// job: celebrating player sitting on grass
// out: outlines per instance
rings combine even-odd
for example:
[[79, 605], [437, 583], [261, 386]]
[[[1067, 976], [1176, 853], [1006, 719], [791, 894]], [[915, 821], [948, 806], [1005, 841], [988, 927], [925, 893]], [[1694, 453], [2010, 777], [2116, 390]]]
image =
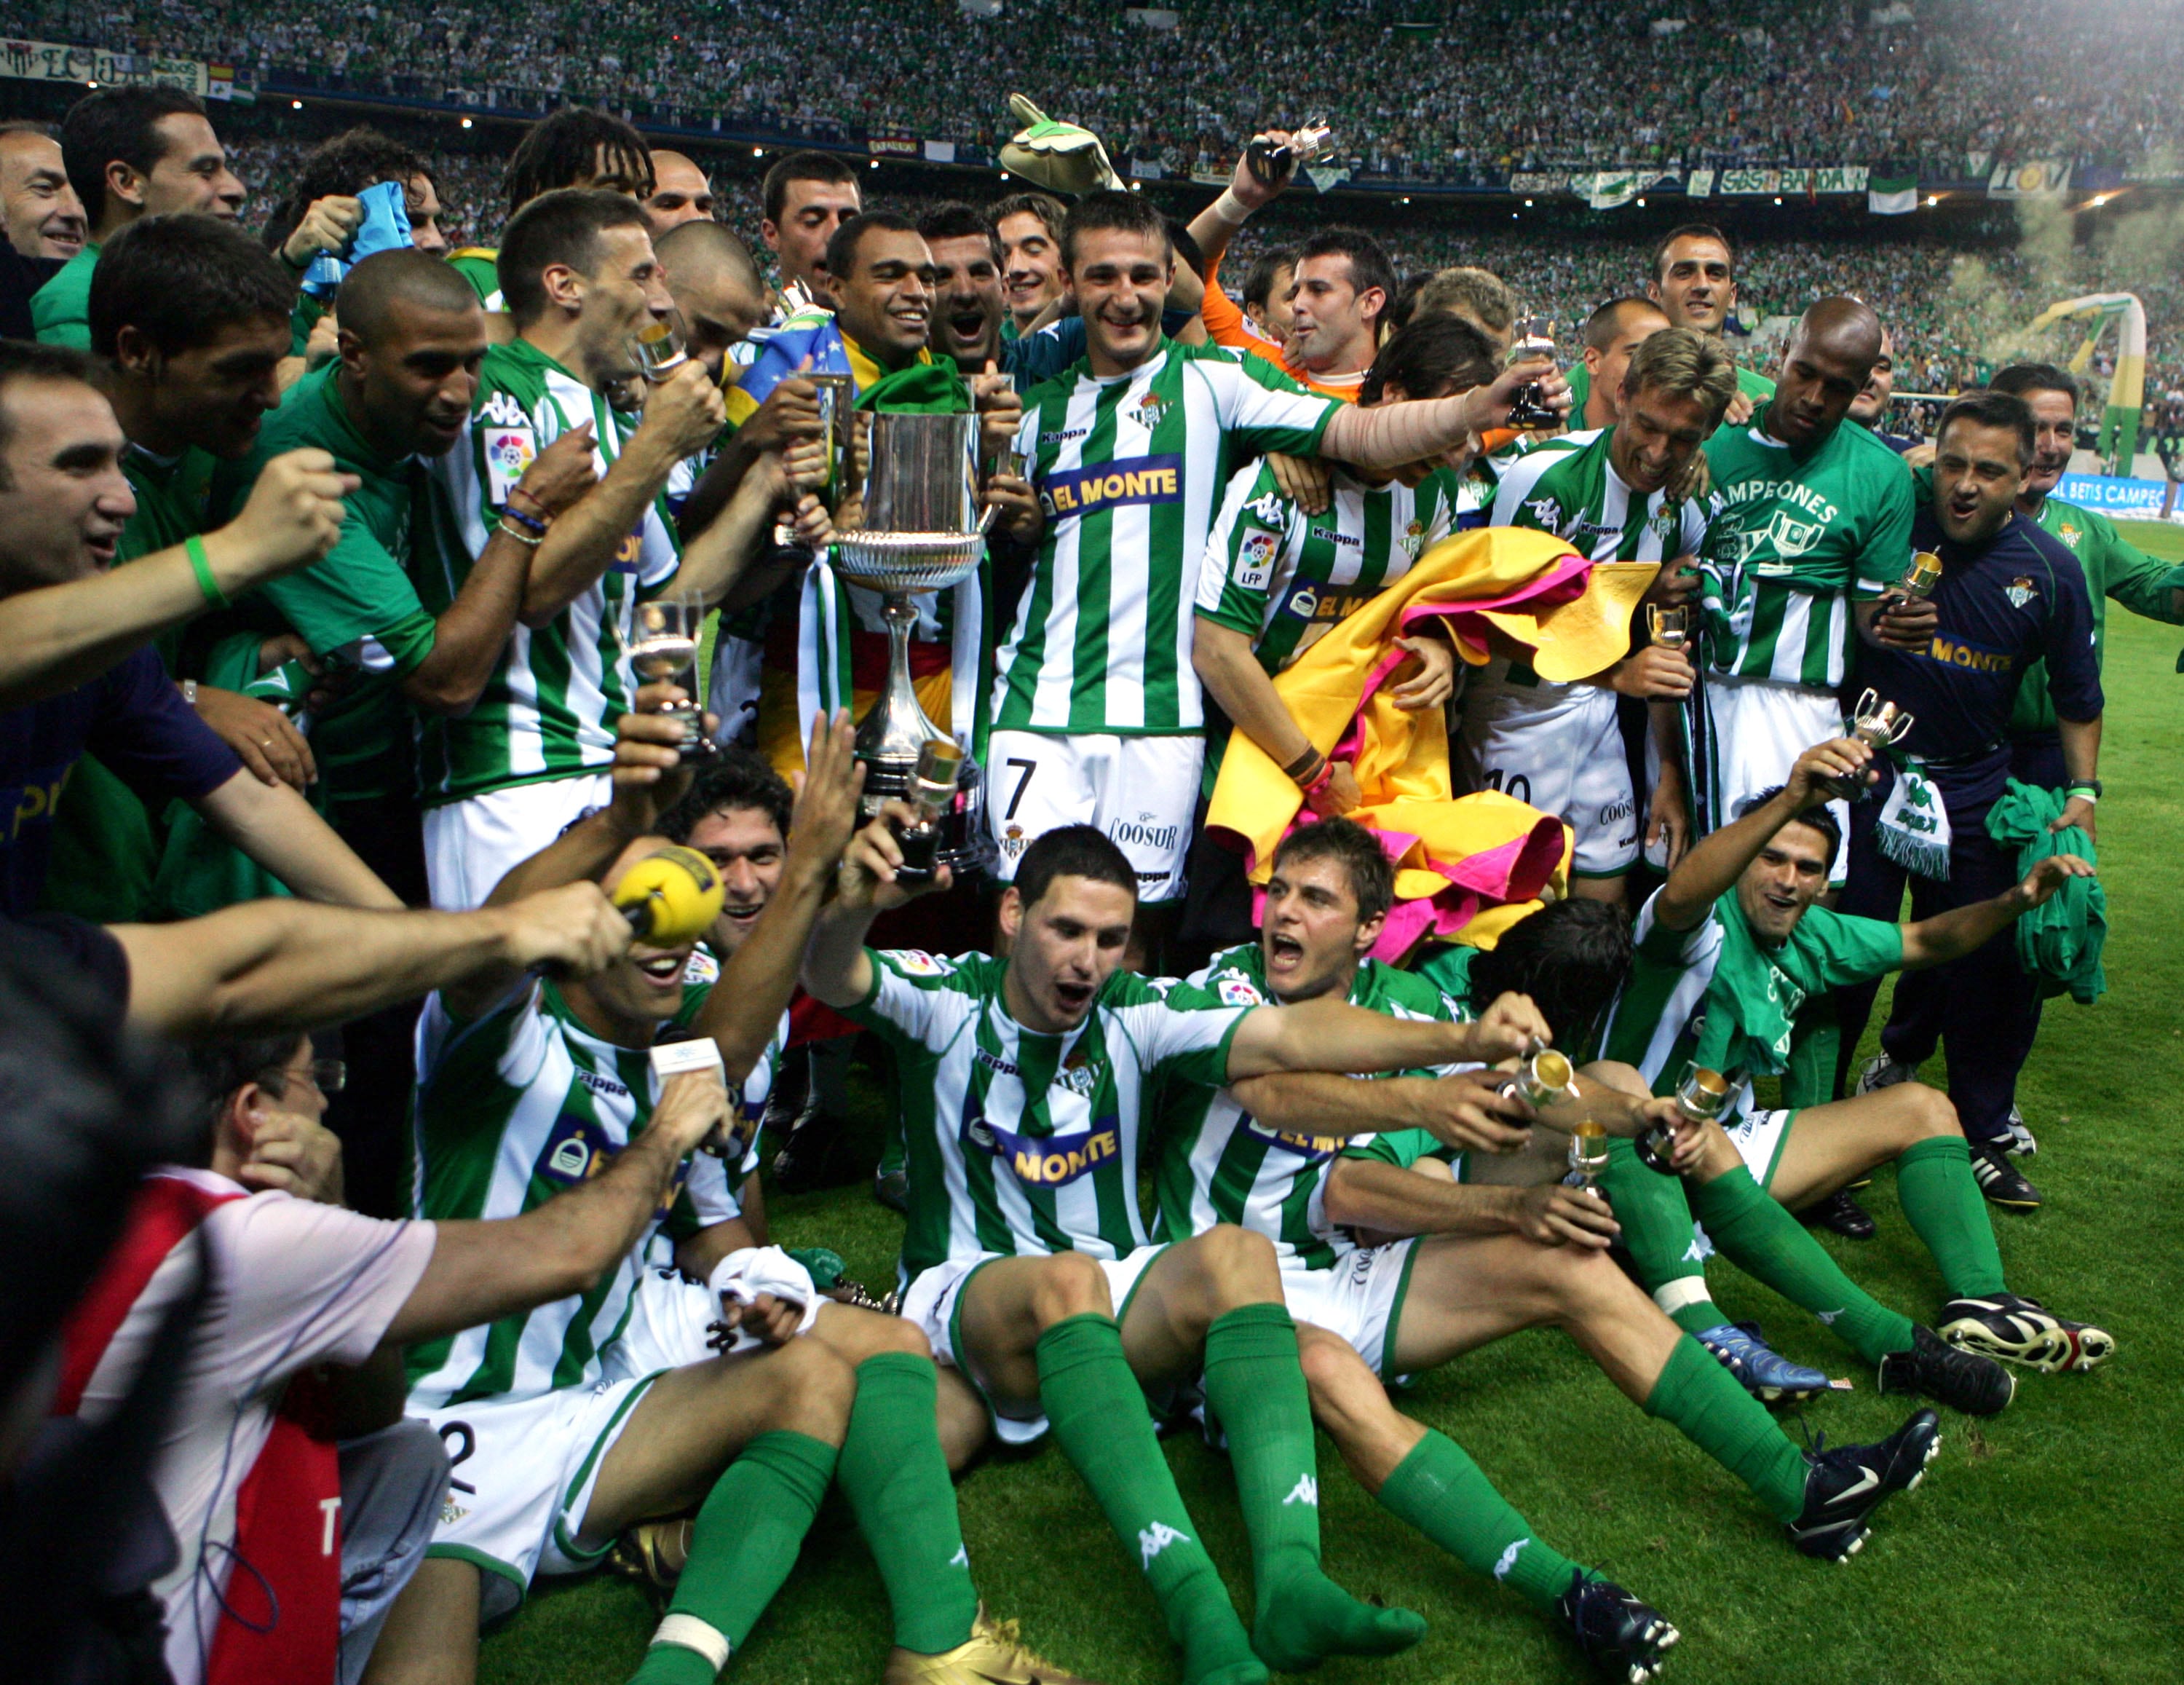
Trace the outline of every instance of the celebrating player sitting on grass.
[[[894, 1048], [911, 1170], [904, 1314], [985, 1398], [1002, 1438], [1024, 1442], [1052, 1430], [1151, 1583], [1193, 1685], [1245, 1685], [1340, 1654], [1392, 1654], [1418, 1640], [1422, 1620], [1354, 1600], [1321, 1572], [1315, 1460], [1308, 1397], [1273, 1245], [1263, 1236], [1225, 1223], [1170, 1246], [1152, 1245], [1136, 1191], [1153, 1085], [1171, 1078], [1214, 1084], [1278, 1069], [1372, 1071], [1513, 1055], [1541, 1027], [1524, 1002], [1498, 1002], [1475, 1024], [1406, 1022], [1332, 1002], [1251, 1011], [1173, 981], [1152, 982], [1119, 968], [1137, 907], [1137, 875], [1122, 851], [1091, 826], [1061, 826], [1030, 844], [1000, 906], [1007, 959], [869, 951], [862, 940], [873, 918], [916, 893], [897, 878], [901, 851], [884, 817], [858, 834], [805, 965], [809, 992], [882, 1035]], [[1206, 1408], [1227, 1434], [1251, 1548], [1256, 1618], [1247, 1637], [1161, 1453], [1145, 1401], [1201, 1379]]]
[[[636, 1677], [649, 1685], [710, 1685], [785, 1578], [829, 1483], [838, 1481], [872, 1548], [895, 1616], [888, 1681], [946, 1685], [1066, 1681], [985, 1620], [973, 1589], [936, 1422], [934, 1370], [922, 1336], [902, 1320], [820, 1301], [806, 1271], [777, 1249], [750, 1247], [726, 1167], [743, 1157], [732, 1130], [728, 1154], [692, 1158], [664, 1208], [678, 1264], [708, 1284], [703, 1295], [663, 1293], [639, 1244], [578, 1293], [410, 1350], [410, 1407], [450, 1442], [455, 1473], [433, 1545], [380, 1640], [390, 1678], [467, 1677], [479, 1622], [514, 1607], [535, 1572], [570, 1573], [593, 1566], [633, 1524], [697, 1509], [674, 1596]], [[618, 964], [582, 983], [502, 972], [435, 994], [422, 1018], [417, 1113], [424, 1212], [436, 1217], [510, 1217], [543, 1203], [699, 1106], [710, 1124], [729, 1124], [735, 1112], [720, 1080], [683, 1074], [661, 1081], [649, 1052], [676, 1031], [715, 1042], [727, 1081], [739, 1085], [776, 1031], [814, 913], [850, 832], [861, 786], [847, 717], [814, 726], [789, 847], [766, 910], [711, 985], [694, 941], [640, 940]], [[677, 765], [681, 720], [656, 711], [684, 695], [666, 686], [645, 689], [618, 723], [614, 801], [509, 875], [494, 896], [590, 878], [610, 884], [660, 845], [656, 822], [688, 783]], [[715, 1356], [708, 1325], [733, 1331], [737, 1349]]]
[[[2036, 1301], [2010, 1293], [1957, 1115], [1945, 1096], [1914, 1082], [1803, 1110], [1756, 1110], [1748, 1079], [1782, 1070], [1793, 1019], [1820, 992], [1897, 970], [1931, 967], [1974, 950], [2092, 867], [2075, 856], [2053, 856], [2004, 895], [1906, 925], [1840, 915], [1818, 905], [1837, 841], [1826, 780], [1852, 786], [1867, 777], [1872, 750], [1857, 739], [1838, 739], [1805, 750], [1784, 788], [1762, 794], [1743, 816], [1696, 845], [1640, 912], [1631, 974], [1614, 1007], [1603, 1046], [1609, 1057], [1635, 1067], [1657, 1092], [1672, 1091], [1691, 1063], [1721, 1072], [1733, 1085], [1732, 1108], [1722, 1122], [1679, 1126], [1673, 1158], [1683, 1181], [1646, 1169], [1627, 1144], [1612, 1145], [1607, 1186], [1641, 1280], [1676, 1321], [1690, 1330], [1724, 1321], [1708, 1297], [1689, 1218], [1695, 1209], [1715, 1248], [1777, 1292], [1815, 1314], [1878, 1370], [1881, 1390], [1919, 1392], [1975, 1414], [1999, 1412], [2014, 1396], [2014, 1381], [1994, 1359], [2050, 1371], [2091, 1368], [2114, 1350], [2108, 1333], [2052, 1315]], [[1950, 1295], [1932, 1331], [1882, 1305], [1853, 1283], [1790, 1213], [1893, 1162], [1904, 1214], [1938, 1264]]]
[[[1653, 1611], [1559, 1557], [1495, 1492], [1456, 1445], [1396, 1410], [1381, 1379], [1428, 1370], [1526, 1326], [1559, 1325], [1647, 1413], [1667, 1420], [1752, 1487], [1807, 1554], [1840, 1559], [1862, 1543], [1865, 1519], [1889, 1493], [1915, 1480], [1935, 1442], [1931, 1412], [1920, 1412], [1891, 1441], [1807, 1458], [1719, 1364], [1658, 1311], [1606, 1254], [1618, 1226], [1605, 1203], [1575, 1187], [1464, 1185], [1468, 1156], [1519, 1153], [1534, 1111], [1499, 1072], [1474, 1068], [1368, 1080], [1317, 1074], [1263, 1075], [1227, 1086], [1173, 1087], [1163, 1096], [1160, 1200], [1163, 1234], [1176, 1240], [1225, 1221], [1263, 1233], [1276, 1247], [1318, 1415], [1361, 1481], [1389, 1508], [1451, 1551], [1569, 1621], [1591, 1654], [1620, 1668], [1658, 1660]], [[1368, 957], [1393, 899], [1393, 869], [1375, 837], [1351, 821], [1328, 820], [1290, 834], [1275, 853], [1259, 940], [1221, 955], [1190, 983], [1228, 1004], [1340, 1000], [1401, 1019], [1469, 1021], [1474, 1013], [1424, 976]], [[1541, 1114], [1566, 1130], [1587, 1116], [1624, 1136], [1674, 1110], [1625, 1067], [1592, 1065], [1578, 1074], [1576, 1095]], [[1593, 922], [1593, 911], [1570, 902], [1515, 926]], [[1385, 1241], [1361, 1247], [1349, 1229]], [[1435, 1159], [1455, 1155], [1454, 1176]]]

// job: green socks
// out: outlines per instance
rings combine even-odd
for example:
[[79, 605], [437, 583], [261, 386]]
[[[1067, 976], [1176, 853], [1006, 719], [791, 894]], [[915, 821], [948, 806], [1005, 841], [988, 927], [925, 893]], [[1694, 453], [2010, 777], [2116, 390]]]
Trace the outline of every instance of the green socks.
[[697, 1516], [687, 1564], [632, 1685], [710, 1685], [733, 1649], [739, 1647], [789, 1572], [836, 1468], [836, 1448], [803, 1434], [777, 1430], [754, 1439], [717, 1480]]
[[1648, 1169], [1629, 1140], [1611, 1138], [1608, 1144], [1608, 1168], [1601, 1179], [1640, 1282], [1669, 1315], [1687, 1333], [1698, 1333], [1729, 1320], [1713, 1303], [1707, 1291], [1702, 1262], [1696, 1257], [1691, 1208], [1680, 1179]]
[[1568, 1590], [1577, 1565], [1536, 1539], [1525, 1520], [1504, 1499], [1459, 1446], [1440, 1433], [1430, 1430], [1382, 1485], [1377, 1500], [1385, 1508], [1474, 1571], [1511, 1586], [1542, 1612], [1552, 1611], [1560, 1596]]
[[1079, 1472], [1126, 1548], [1134, 1551], [1165, 1615], [1171, 1636], [1184, 1652], [1187, 1685], [1260, 1685], [1267, 1677], [1184, 1504], [1158, 1443], [1142, 1392], [1125, 1359], [1117, 1325], [1109, 1318], [1087, 1314], [1063, 1320], [1045, 1331], [1035, 1347], [1042, 1403], [1061, 1449]]
[[1678, 1340], [1643, 1406], [1646, 1414], [1671, 1423], [1696, 1446], [1740, 1477], [1785, 1522], [1794, 1520], [1802, 1509], [1808, 1465], [1803, 1456], [1778, 1427], [1764, 1407], [1697, 1342], [1687, 1335]]
[[858, 1366], [856, 1398], [834, 1472], [888, 1587], [896, 1645], [922, 1654], [938, 1654], [968, 1641], [978, 1609], [961, 1531], [954, 1487], [936, 1431], [937, 1375], [931, 1360], [903, 1352], [872, 1356]]
[[1205, 1345], [1204, 1388], [1208, 1409], [1225, 1432], [1253, 1556], [1256, 1610], [1252, 1646], [1269, 1665], [1281, 1671], [1305, 1671], [1330, 1654], [1391, 1654], [1416, 1643], [1426, 1630], [1424, 1619], [1407, 1610], [1376, 1609], [1350, 1597], [1321, 1572], [1316, 1455], [1307, 1387], [1300, 1365], [1294, 1322], [1281, 1304], [1241, 1306], [1212, 1322]]
[[1985, 1297], [2006, 1292], [2005, 1279], [1986, 1203], [1972, 1173], [1969, 1147], [1963, 1137], [1952, 1135], [1926, 1139], [1905, 1150], [1897, 1160], [1898, 1197], [1907, 1219], [1932, 1253], [1953, 1297]]
[[1876, 1364], [1887, 1353], [1908, 1350], [1914, 1342], [1910, 1320], [1884, 1307], [1853, 1284], [1792, 1214], [1757, 1186], [1747, 1169], [1740, 1166], [1696, 1188], [1691, 1197], [1698, 1216], [1718, 1249], [1750, 1275], [1818, 1316], [1868, 1362]]

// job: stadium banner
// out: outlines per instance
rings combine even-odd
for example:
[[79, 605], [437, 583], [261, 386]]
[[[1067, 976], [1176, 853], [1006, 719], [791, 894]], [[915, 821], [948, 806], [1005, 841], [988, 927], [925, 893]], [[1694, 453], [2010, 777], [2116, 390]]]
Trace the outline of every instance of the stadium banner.
[[2163, 519], [2169, 510], [2174, 489], [2170, 482], [2100, 475], [2064, 474], [2055, 490], [2063, 500], [2115, 516], [2154, 520]]
[[1720, 171], [1715, 189], [1719, 194], [1744, 196], [1801, 193], [1813, 192], [1814, 170], [1804, 168], [1786, 169], [1739, 169]]
[[2004, 199], [2037, 198], [2059, 196], [2070, 187], [2072, 164], [2064, 160], [2039, 159], [2020, 162], [2008, 159], [1996, 165], [1988, 181], [1987, 196]]
[[1685, 179], [1685, 194], [1692, 198], [1709, 198], [1714, 194], [1717, 174], [1713, 169], [1706, 168], [1690, 170]]
[[1813, 171], [1811, 191], [1817, 194], [1853, 194], [1868, 191], [1869, 171], [1866, 166], [1844, 166], [1819, 167]]
[[1919, 186], [1915, 177], [1870, 178], [1867, 185], [1868, 209], [1870, 214], [1887, 215], [1908, 214], [1916, 209], [1919, 203]]
[[1569, 177], [1552, 172], [1518, 171], [1511, 174], [1508, 179], [1509, 191], [1514, 193], [1552, 193], [1562, 191], [1569, 184]]
[[[0, 75], [23, 80], [107, 85], [142, 84], [176, 88], [203, 98], [212, 95], [208, 64], [195, 59], [117, 53], [107, 49], [25, 40], [0, 39]], [[226, 78], [231, 93], [234, 81], [231, 69]]]
[[1585, 172], [1569, 177], [1569, 189], [1595, 210], [1618, 208], [1636, 198], [1641, 191], [1641, 180], [1635, 171], [1627, 170]]
[[875, 134], [868, 137], [866, 143], [868, 153], [875, 156], [900, 156], [916, 159], [923, 156], [923, 143], [917, 138], [905, 136]]
[[1140, 159], [1134, 157], [1128, 160], [1126, 174], [1133, 178], [1141, 180], [1162, 180], [1167, 173], [1165, 164], [1158, 159]]
[[923, 142], [923, 156], [928, 161], [944, 164], [952, 164], [957, 161], [957, 148], [955, 142], [928, 140]]
[[1327, 193], [1340, 182], [1350, 178], [1352, 172], [1349, 165], [1304, 165], [1303, 173], [1311, 181], [1317, 192]]
[[1228, 185], [1230, 179], [1229, 172], [1213, 168], [1195, 167], [1190, 171], [1190, 179], [1195, 184], [1220, 187]]

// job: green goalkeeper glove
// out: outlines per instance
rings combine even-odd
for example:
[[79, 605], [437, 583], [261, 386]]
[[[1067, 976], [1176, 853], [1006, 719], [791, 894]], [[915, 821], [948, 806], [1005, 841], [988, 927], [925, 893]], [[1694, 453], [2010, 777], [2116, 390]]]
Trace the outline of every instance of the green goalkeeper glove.
[[1013, 114], [1026, 126], [1001, 150], [1001, 162], [1006, 170], [1051, 191], [1074, 198], [1098, 189], [1124, 190], [1125, 185], [1114, 169], [1098, 136], [1076, 125], [1051, 120], [1022, 94], [1011, 94], [1010, 105]]

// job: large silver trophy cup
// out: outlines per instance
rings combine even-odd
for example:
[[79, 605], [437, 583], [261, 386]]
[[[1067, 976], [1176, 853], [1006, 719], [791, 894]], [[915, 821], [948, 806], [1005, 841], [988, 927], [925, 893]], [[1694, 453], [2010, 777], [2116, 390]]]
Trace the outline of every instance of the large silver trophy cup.
[[[872, 413], [857, 416], [860, 447], [844, 451], [844, 488], [861, 499], [862, 525], [836, 533], [833, 566], [842, 581], [879, 593], [890, 644], [886, 689], [856, 729], [855, 752], [867, 767], [863, 801], [868, 815], [889, 799], [909, 801], [939, 828], [935, 862], [960, 872], [989, 866], [994, 852], [985, 818], [983, 773], [967, 753], [956, 766], [955, 801], [942, 812], [930, 813], [932, 791], [921, 789], [916, 774], [928, 742], [955, 745], [953, 735], [928, 719], [913, 687], [908, 645], [918, 610], [913, 598], [956, 586], [976, 571], [985, 553], [985, 528], [978, 499], [978, 418], [973, 414]], [[956, 684], [980, 683], [983, 675], [956, 673]]]

